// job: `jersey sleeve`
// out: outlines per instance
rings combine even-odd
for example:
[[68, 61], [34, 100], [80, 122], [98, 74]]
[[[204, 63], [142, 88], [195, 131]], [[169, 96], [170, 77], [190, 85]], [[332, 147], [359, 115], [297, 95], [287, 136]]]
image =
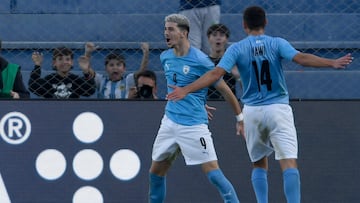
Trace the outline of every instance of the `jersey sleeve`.
[[235, 66], [237, 58], [237, 53], [235, 44], [233, 44], [228, 48], [227, 48], [223, 56], [220, 61], [217, 65], [217, 67], [219, 67], [225, 70], [226, 72], [231, 73], [232, 68]]
[[282, 38], [278, 38], [279, 48], [279, 52], [281, 56], [282, 57], [287, 60], [291, 61], [296, 54], [300, 52], [294, 48], [288, 41]]

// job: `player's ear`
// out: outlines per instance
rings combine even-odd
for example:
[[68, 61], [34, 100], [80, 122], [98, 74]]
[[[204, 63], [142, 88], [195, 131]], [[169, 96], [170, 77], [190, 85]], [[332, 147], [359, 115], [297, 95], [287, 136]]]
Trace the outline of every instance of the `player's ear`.
[[242, 24], [244, 29], [246, 30], [248, 27], [245, 21], [244, 20]]

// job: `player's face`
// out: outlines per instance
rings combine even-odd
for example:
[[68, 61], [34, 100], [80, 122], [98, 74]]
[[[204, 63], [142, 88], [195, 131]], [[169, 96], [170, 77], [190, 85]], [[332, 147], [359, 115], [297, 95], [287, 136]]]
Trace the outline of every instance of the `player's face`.
[[122, 79], [122, 76], [125, 71], [125, 68], [124, 63], [116, 59], [111, 59], [106, 66], [106, 71], [108, 74], [110, 80], [113, 81], [118, 81]]
[[53, 61], [53, 66], [55, 67], [57, 71], [64, 74], [68, 73], [73, 65], [73, 60], [70, 55], [65, 55], [63, 56], [57, 56]]
[[227, 43], [228, 43], [228, 39], [225, 33], [219, 32], [220, 31], [216, 31], [212, 33], [209, 36], [208, 40], [212, 51], [215, 52], [225, 51]]
[[177, 23], [171, 22], [167, 22], [165, 23], [164, 34], [167, 46], [170, 48], [173, 48], [178, 45], [183, 41], [181, 41], [184, 37], [184, 32], [183, 32], [178, 28]]

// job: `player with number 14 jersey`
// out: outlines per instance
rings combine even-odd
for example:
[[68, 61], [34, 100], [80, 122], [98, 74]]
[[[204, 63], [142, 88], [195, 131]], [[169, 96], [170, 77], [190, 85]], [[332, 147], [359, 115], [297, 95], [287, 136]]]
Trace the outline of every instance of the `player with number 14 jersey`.
[[264, 105], [276, 103], [280, 103], [289, 104], [289, 97], [281, 62], [282, 57], [290, 61], [299, 52], [289, 44], [289, 42], [284, 39], [277, 37], [273, 37], [265, 35], [249, 35], [248, 37], [230, 46], [224, 55], [218, 66], [223, 68], [227, 71], [230, 72], [235, 63], [241, 73], [241, 80], [243, 83], [243, 91], [242, 102], [247, 105], [253, 106], [258, 105]]

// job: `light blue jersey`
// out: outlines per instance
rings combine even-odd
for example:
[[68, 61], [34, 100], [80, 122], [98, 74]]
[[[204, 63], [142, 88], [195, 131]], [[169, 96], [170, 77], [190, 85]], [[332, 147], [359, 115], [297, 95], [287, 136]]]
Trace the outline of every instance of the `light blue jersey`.
[[[214, 65], [207, 55], [196, 48], [190, 47], [189, 53], [185, 56], [178, 57], [174, 54], [174, 50], [170, 49], [163, 52], [160, 57], [161, 62], [164, 69], [167, 84], [183, 87], [195, 81], [208, 71], [214, 68]], [[207, 124], [208, 122], [207, 113], [205, 107], [208, 88], [204, 88], [189, 94], [181, 100], [177, 101], [168, 101], [165, 110], [166, 116], [176, 123], [187, 126], [201, 124]], [[168, 94], [174, 90], [168, 87]]]
[[239, 42], [232, 44], [227, 50], [218, 65], [229, 73], [235, 64], [237, 66], [240, 73], [243, 87], [243, 95], [241, 100], [243, 104], [250, 105], [264, 105], [278, 103], [289, 104], [289, 97], [284, 75], [282, 68], [281, 59], [292, 60], [293, 58], [298, 52], [289, 42], [282, 38], [272, 37], [265, 35], [260, 35], [258, 36], [249, 36]]

